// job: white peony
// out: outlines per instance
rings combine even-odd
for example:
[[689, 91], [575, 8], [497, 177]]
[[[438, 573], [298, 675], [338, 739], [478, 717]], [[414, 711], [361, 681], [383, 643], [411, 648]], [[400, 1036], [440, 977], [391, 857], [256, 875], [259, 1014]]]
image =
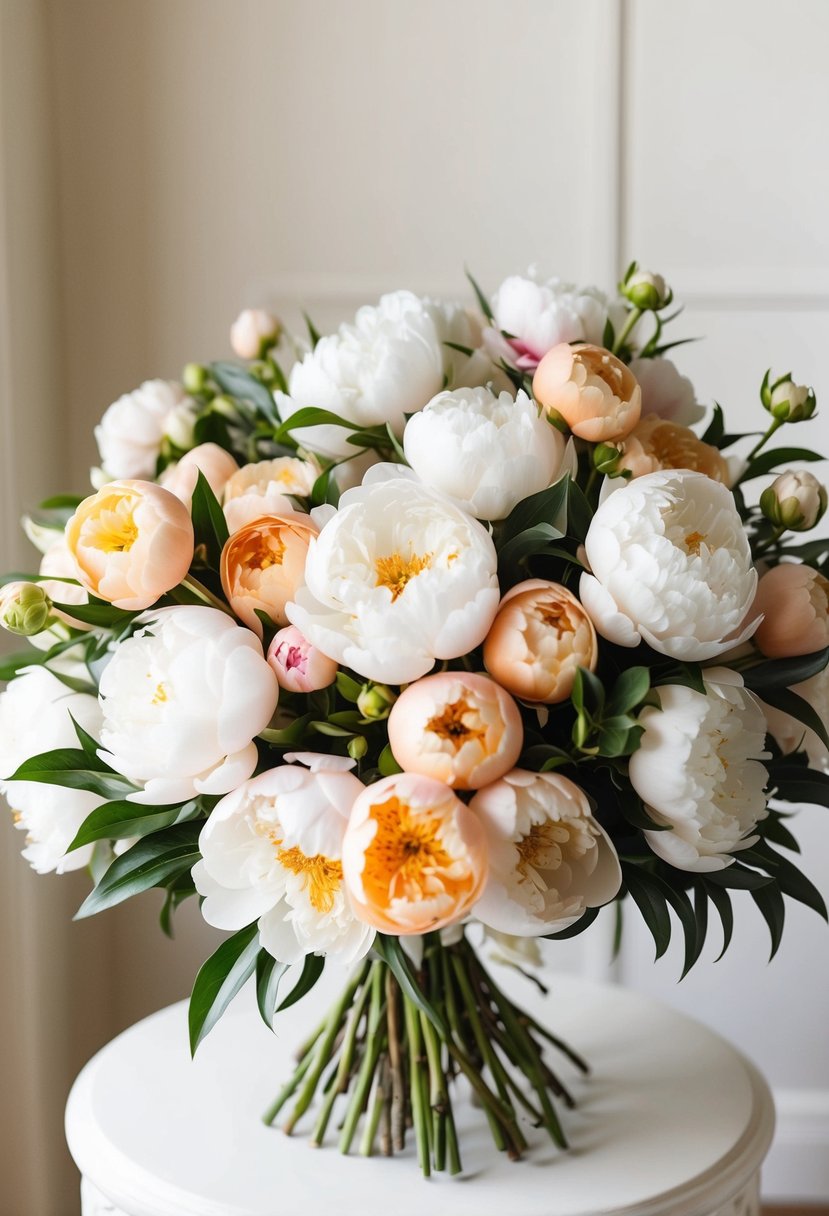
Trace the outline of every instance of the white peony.
[[352, 805], [365, 786], [348, 770], [354, 762], [335, 757], [300, 754], [285, 756], [286, 760], [302, 760], [276, 767], [247, 782], [217, 803], [199, 837], [202, 859], [193, 869], [194, 882], [203, 899], [202, 912], [209, 925], [233, 931], [258, 920], [261, 946], [283, 963], [295, 963], [311, 952], [335, 953], [346, 964], [365, 955], [375, 936], [374, 930], [355, 918], [343, 881], [342, 842]]
[[558, 344], [582, 341], [601, 346], [608, 316], [616, 322], [624, 312], [624, 306], [618, 303], [610, 304], [606, 296], [596, 288], [579, 288], [555, 278], [542, 282], [531, 272], [530, 277], [510, 276], [498, 288], [491, 300], [493, 324], [484, 331], [484, 341], [493, 359], [529, 372], [533, 371], [546, 353]]
[[552, 773], [537, 773], [517, 769], [476, 793], [470, 804], [486, 832], [489, 860], [489, 875], [482, 895], [474, 909], [474, 916], [493, 930], [517, 936], [534, 936], [560, 931], [577, 921], [589, 907], [598, 907], [612, 900], [621, 886], [621, 868], [614, 847], [601, 825], [595, 820], [584, 792], [569, 779]]
[[702, 661], [718, 655], [749, 637], [759, 625], [759, 617], [746, 622], [758, 584], [747, 536], [729, 489], [703, 474], [684, 470], [665, 470], [639, 477], [609, 493], [596, 511], [584, 542], [591, 573], [581, 575], [580, 598], [600, 634], [618, 645], [635, 646], [644, 640], [657, 651], [680, 660]]
[[654, 414], [677, 425], [690, 426], [704, 416], [706, 409], [697, 402], [695, 389], [691, 381], [680, 373], [675, 364], [669, 358], [634, 358], [629, 366], [640, 386], [642, 397], [642, 415]]
[[440, 393], [408, 421], [404, 434], [404, 448], [407, 460], [421, 481], [460, 501], [469, 512], [482, 520], [504, 519], [519, 501], [550, 485], [560, 469], [565, 445], [563, 436], [540, 413], [535, 403], [521, 390], [515, 399], [505, 391], [496, 397], [488, 388], [463, 388]]
[[[383, 296], [377, 306], [364, 306], [358, 311], [353, 324], [343, 324], [336, 334], [322, 337], [314, 349], [290, 370], [288, 394], [275, 394], [281, 417], [286, 420], [303, 407], [318, 407], [332, 412], [353, 423], [355, 428], [389, 424], [398, 436], [403, 434], [405, 415], [421, 409], [444, 385], [444, 351], [433, 305], [404, 290]], [[347, 442], [348, 430], [334, 426], [322, 425], [294, 430], [294, 438], [309, 449], [337, 459], [354, 454], [355, 448]]]
[[[60, 748], [76, 748], [80, 746], [72, 721], [73, 717], [83, 729], [97, 738], [101, 722], [100, 708], [94, 696], [72, 691], [47, 668], [39, 666], [28, 669], [11, 681], [0, 697], [0, 778], [9, 776], [29, 757]], [[0, 790], [13, 812], [16, 826], [28, 834], [23, 855], [38, 873], [70, 871], [85, 866], [91, 860], [92, 846], [85, 846], [67, 855], [66, 851], [85, 819], [103, 800], [93, 793], [37, 782], [0, 781]]]
[[144, 382], [138, 389], [123, 395], [108, 407], [94, 432], [104, 472], [96, 478], [99, 482], [127, 479], [154, 479], [163, 437], [168, 434], [182, 447], [190, 446], [196, 407], [178, 383], [157, 379]]
[[277, 703], [278, 683], [263, 655], [258, 637], [226, 614], [210, 607], [176, 606], [148, 612], [142, 619], [145, 627], [117, 647], [101, 678], [100, 690], [104, 719], [101, 738], [103, 758], [116, 770], [144, 788], [129, 798], [133, 801], [160, 805], [182, 801], [201, 793], [226, 794], [251, 776], [257, 763], [256, 735], [268, 725]]
[[498, 607], [497, 554], [487, 529], [437, 491], [405, 478], [395, 478], [348, 490], [340, 500], [340, 506], [310, 545], [305, 571], [306, 584], [286, 608], [288, 619], [323, 653], [374, 681], [405, 684], [427, 673], [436, 659], [450, 659], [467, 653], [485, 638]]
[[678, 869], [699, 873], [720, 870], [734, 862], [732, 854], [756, 843], [755, 827], [767, 815], [765, 789], [769, 775], [761, 761], [770, 755], [764, 749], [766, 726], [763, 710], [755, 697], [743, 687], [741, 676], [725, 668], [709, 668], [704, 674], [705, 694], [677, 684], [658, 687], [660, 708], [646, 707], [639, 716], [644, 730], [639, 748], [630, 758], [629, 775], [632, 785], [643, 800], [653, 820], [672, 830], [644, 832], [650, 846], [659, 857]]

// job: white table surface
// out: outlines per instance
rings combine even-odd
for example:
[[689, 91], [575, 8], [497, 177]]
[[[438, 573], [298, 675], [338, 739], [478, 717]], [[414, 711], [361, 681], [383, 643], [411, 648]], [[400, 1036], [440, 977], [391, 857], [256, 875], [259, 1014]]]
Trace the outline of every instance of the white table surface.
[[300, 1130], [291, 1138], [262, 1124], [261, 1115], [291, 1071], [293, 1047], [315, 1024], [344, 977], [331, 968], [311, 995], [277, 1018], [277, 1035], [260, 1023], [251, 986], [245, 989], [190, 1062], [184, 1003], [160, 1011], [123, 1033], [94, 1057], [78, 1077], [67, 1107], [66, 1131], [71, 1152], [87, 1182], [128, 1216], [439, 1216], [701, 1216], [754, 1211], [748, 1201], [731, 1199], [749, 1187], [770, 1145], [774, 1113], [768, 1088], [754, 1068], [719, 1036], [692, 1020], [639, 994], [563, 976], [552, 978], [550, 996], [542, 999], [525, 980], [501, 978], [522, 1003], [590, 1060], [594, 1073], [583, 1081], [563, 1062], [561, 1072], [577, 1097], [577, 1110], [562, 1112], [571, 1150], [562, 1154], [532, 1128], [525, 1129], [532, 1148], [521, 1163], [512, 1163], [493, 1149], [483, 1114], [458, 1093], [456, 1113], [465, 1173], [460, 1179], [420, 1177], [412, 1146], [395, 1159], [342, 1157], [334, 1146], [312, 1150]]

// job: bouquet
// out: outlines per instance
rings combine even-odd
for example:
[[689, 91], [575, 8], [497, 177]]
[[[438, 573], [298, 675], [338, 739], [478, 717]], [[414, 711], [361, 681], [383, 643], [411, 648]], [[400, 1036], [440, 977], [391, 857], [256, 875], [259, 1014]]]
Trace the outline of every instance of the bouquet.
[[829, 540], [799, 540], [826, 511], [827, 491], [810, 472], [787, 469], [821, 458], [807, 448], [768, 446], [772, 435], [815, 414], [815, 394], [786, 374], [762, 379], [757, 434], [730, 434], [719, 404], [707, 413], [672, 360], [665, 327], [678, 316], [663, 278], [631, 265], [614, 294], [516, 275], [469, 308], [393, 292], [330, 335], [293, 339], [268, 312], [245, 310], [230, 330], [236, 361], [186, 365], [180, 384], [153, 379], [109, 406], [95, 432], [100, 454], [90, 497], [53, 497], [23, 522], [42, 559], [37, 572], [7, 576], [0, 595], [1, 625], [32, 645], [1, 662], [0, 786], [26, 839], [24, 855], [39, 873], [88, 867], [93, 883], [80, 918], [157, 887], [165, 933], [180, 903], [197, 895], [205, 921], [229, 934], [196, 976], [188, 1014], [193, 1051], [251, 977], [265, 1023], [311, 991], [330, 955], [354, 968], [347, 986], [304, 1045], [267, 1118], [323, 1144], [337, 1126], [341, 1151], [395, 1153], [413, 1129], [422, 1171], [462, 1169], [453, 1108], [470, 1088], [500, 1150], [521, 1157], [531, 1124], [565, 1146], [560, 1108], [573, 1102], [562, 1074], [587, 1064], [502, 989], [492, 959], [531, 972], [539, 939], [581, 934], [607, 904], [639, 910], [663, 955], [675, 926], [684, 934], [684, 971], [700, 957], [712, 908], [730, 942], [733, 891], [746, 892], [766, 921], [776, 950], [788, 895], [827, 917], [823, 898], [792, 860], [791, 817], [799, 803], [828, 804]]

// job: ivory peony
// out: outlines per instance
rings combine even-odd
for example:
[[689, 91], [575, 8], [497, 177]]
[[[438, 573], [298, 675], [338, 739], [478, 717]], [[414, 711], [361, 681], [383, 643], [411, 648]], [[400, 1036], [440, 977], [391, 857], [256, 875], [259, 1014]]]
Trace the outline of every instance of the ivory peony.
[[484, 645], [484, 663], [491, 675], [506, 689], [521, 700], [551, 704], [569, 699], [578, 667], [595, 670], [598, 658], [598, 648], [594, 626], [587, 613], [574, 595], [561, 585], [543, 580], [533, 579], [515, 585], [503, 599]]
[[427, 673], [436, 659], [450, 659], [469, 652], [485, 638], [498, 605], [497, 558], [493, 542], [484, 527], [438, 492], [404, 478], [394, 478], [347, 491], [340, 500], [339, 508], [311, 542], [305, 569], [305, 584], [286, 608], [287, 618], [323, 653], [374, 681], [396, 684], [410, 682]]
[[308, 954], [325, 951], [349, 963], [363, 956], [373, 943], [374, 931], [355, 917], [343, 880], [342, 844], [352, 806], [365, 787], [349, 770], [353, 762], [335, 757], [290, 754], [284, 758], [303, 762], [282, 764], [241, 785], [217, 804], [200, 834], [199, 843], [202, 859], [193, 869], [193, 880], [203, 900], [202, 912], [207, 923], [224, 930], [237, 930], [257, 919], [261, 946], [282, 963], [296, 963]]
[[729, 489], [700, 473], [679, 470], [651, 473], [612, 491], [598, 507], [586, 535], [585, 548], [592, 574], [581, 575], [580, 598], [600, 634], [619, 645], [636, 646], [643, 640], [659, 652], [681, 660], [702, 661], [718, 655], [748, 638], [757, 629], [758, 617], [751, 611], [757, 580], [747, 536]]
[[41, 666], [27, 669], [11, 681], [0, 695], [0, 791], [13, 813], [15, 826], [27, 834], [23, 854], [38, 873], [64, 872], [85, 867], [91, 859], [92, 845], [86, 846], [67, 854], [67, 850], [85, 819], [104, 801], [93, 793], [44, 783], [5, 780], [30, 756], [62, 748], [77, 748], [79, 743], [72, 719], [95, 738], [101, 727], [101, 712], [96, 698], [88, 694], [73, 692], [52, 672]]
[[700, 420], [705, 414], [705, 408], [697, 403], [695, 390], [691, 381], [680, 373], [675, 364], [668, 357], [634, 358], [628, 366], [641, 388], [641, 411], [643, 416], [655, 415], [668, 422], [687, 427]]
[[404, 771], [427, 775], [459, 789], [476, 789], [497, 779], [514, 766], [522, 749], [523, 731], [520, 713], [511, 696], [487, 676], [463, 672], [448, 672], [425, 677], [407, 686], [393, 706], [388, 721], [389, 742], [396, 761]]
[[309, 497], [322, 470], [315, 460], [284, 456], [243, 466], [228, 479], [224, 487], [224, 510], [229, 529], [232, 534], [245, 524], [267, 515], [281, 515], [296, 509], [289, 497]]
[[536, 773], [516, 769], [474, 795], [470, 807], [482, 824], [486, 835], [489, 860], [489, 875], [482, 895], [474, 909], [475, 917], [494, 930], [523, 937], [560, 931], [577, 921], [588, 908], [601, 906], [614, 898], [621, 884], [621, 866], [609, 837], [593, 816], [585, 793], [569, 779], [553, 773]]
[[558, 473], [564, 453], [564, 436], [539, 414], [538, 407], [520, 390], [516, 398], [504, 391], [497, 397], [488, 388], [469, 388], [440, 393], [408, 421], [404, 434], [404, 448], [407, 460], [421, 481], [456, 499], [476, 518], [494, 520], [505, 518], [519, 501], [550, 485]]
[[480, 894], [487, 872], [486, 844], [479, 820], [442, 782], [417, 774], [403, 774], [384, 778], [366, 788], [355, 801], [343, 843], [343, 873], [357, 916], [380, 931], [397, 935], [422, 934], [463, 919]]
[[160, 805], [182, 801], [201, 793], [226, 794], [251, 776], [257, 763], [256, 735], [268, 725], [277, 703], [278, 684], [255, 635], [215, 608], [177, 605], [147, 614], [140, 632], [120, 643], [101, 676], [100, 693], [104, 718], [101, 736], [104, 757], [113, 768], [144, 789], [129, 797], [134, 801]]
[[766, 724], [761, 706], [736, 673], [724, 668], [711, 668], [704, 672], [705, 695], [682, 685], [664, 685], [657, 689], [661, 707], [646, 707], [639, 717], [644, 730], [639, 749], [630, 757], [629, 781], [643, 800], [654, 821], [671, 830], [644, 832], [651, 848], [660, 857], [678, 869], [701, 873], [720, 870], [733, 863], [733, 854], [756, 843], [755, 827], [767, 815], [765, 789], [769, 775], [761, 761], [770, 755], [764, 751]]
[[495, 363], [503, 360], [509, 365], [528, 372], [533, 372], [545, 354], [558, 344], [584, 341], [601, 344], [610, 309], [606, 297], [595, 288], [580, 289], [557, 278], [541, 281], [532, 276], [509, 276], [498, 288], [491, 301], [493, 324], [484, 331], [484, 341]]
[[157, 379], [144, 382], [138, 389], [123, 395], [106, 410], [95, 432], [105, 480], [116, 479], [149, 479], [155, 476], [157, 461], [165, 434], [172, 430], [176, 439], [189, 439], [197, 406], [178, 383]]
[[66, 543], [77, 568], [77, 577], [89, 592], [126, 611], [140, 611], [153, 605], [162, 595], [180, 583], [188, 572], [194, 553], [194, 532], [189, 512], [179, 498], [156, 484], [142, 481], [111, 482], [81, 503], [66, 525]]

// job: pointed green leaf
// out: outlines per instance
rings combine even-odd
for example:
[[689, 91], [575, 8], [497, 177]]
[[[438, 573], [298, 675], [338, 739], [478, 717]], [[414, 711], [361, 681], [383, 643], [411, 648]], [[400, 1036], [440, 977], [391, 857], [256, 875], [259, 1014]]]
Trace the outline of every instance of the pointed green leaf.
[[89, 791], [109, 800], [122, 798], [138, 788], [126, 778], [115, 772], [99, 758], [91, 757], [81, 749], [60, 748], [28, 759], [10, 776], [3, 778], [10, 781], [29, 781]]
[[250, 402], [262, 418], [272, 425], [277, 426], [280, 420], [272, 392], [251, 374], [245, 367], [229, 362], [217, 362], [210, 365], [211, 375], [223, 392], [238, 400]]
[[221, 944], [203, 965], [197, 975], [189, 1002], [188, 1017], [191, 1055], [195, 1050], [214, 1026], [255, 969], [259, 950], [258, 927], [255, 923], [240, 930]]
[[75, 919], [82, 919], [100, 912], [152, 887], [166, 884], [168, 880], [190, 870], [200, 857], [198, 846], [200, 823], [185, 823], [155, 833], [142, 839], [114, 860], [76, 914]]
[[710, 884], [704, 879], [701, 884], [710, 901], [716, 909], [721, 920], [723, 935], [722, 947], [720, 953], [715, 961], [719, 961], [725, 953], [731, 941], [734, 925], [732, 904], [727, 889], [715, 884]]
[[774, 957], [779, 947], [781, 941], [785, 917], [785, 908], [783, 896], [774, 884], [751, 891], [751, 896], [764, 918], [769, 929], [771, 940], [771, 946], [770, 959]]
[[266, 950], [261, 949], [256, 962], [257, 1003], [261, 1018], [269, 1028], [273, 1030], [274, 1017], [276, 1012], [280, 983], [290, 964], [282, 963], [273, 958]]
[[304, 960], [302, 972], [297, 982], [288, 994], [277, 1007], [277, 1011], [282, 1011], [290, 1007], [301, 999], [315, 986], [323, 971], [326, 959], [325, 955], [307, 954]]
[[77, 849], [97, 840], [126, 839], [145, 836], [194, 818], [201, 814], [199, 804], [194, 800], [187, 803], [161, 807], [151, 806], [125, 801], [111, 801], [93, 810], [80, 827], [67, 852]]
[[191, 502], [191, 512], [195, 537], [196, 547], [204, 546], [209, 567], [215, 570], [219, 569], [222, 550], [228, 539], [229, 531], [223, 510], [215, 494], [200, 469]]

